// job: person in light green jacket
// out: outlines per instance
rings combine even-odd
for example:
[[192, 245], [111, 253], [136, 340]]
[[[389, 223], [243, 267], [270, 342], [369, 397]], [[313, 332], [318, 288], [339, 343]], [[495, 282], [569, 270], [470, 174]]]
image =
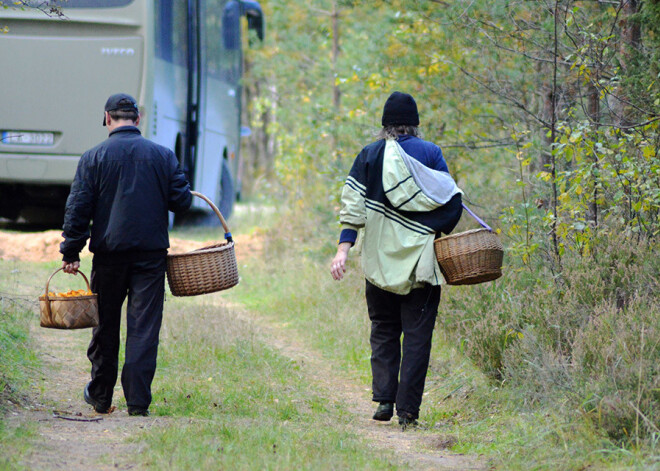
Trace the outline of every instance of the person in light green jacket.
[[415, 100], [408, 94], [394, 91], [385, 103], [382, 119], [381, 139], [365, 147], [357, 156], [342, 189], [340, 219], [342, 226], [337, 253], [331, 264], [331, 274], [335, 280], [341, 280], [346, 272], [346, 263], [350, 249], [355, 244], [359, 230], [363, 230], [361, 261], [366, 280], [365, 292], [371, 326], [370, 340], [372, 351], [373, 400], [379, 403], [373, 419], [387, 422], [393, 417], [395, 403], [399, 422], [404, 428], [417, 422], [429, 362], [432, 336], [440, 298], [440, 284], [444, 282], [433, 251], [433, 240], [442, 233], [448, 234], [454, 229], [462, 213], [461, 191], [450, 175], [439, 146], [419, 138], [419, 116]]

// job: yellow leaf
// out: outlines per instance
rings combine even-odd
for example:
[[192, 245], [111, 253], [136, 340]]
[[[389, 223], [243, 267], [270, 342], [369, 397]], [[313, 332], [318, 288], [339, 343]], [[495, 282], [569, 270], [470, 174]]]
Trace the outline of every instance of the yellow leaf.
[[550, 180], [552, 176], [551, 172], [548, 172], [542, 171], [537, 174], [537, 178], [538, 178], [546, 182], [550, 181]]

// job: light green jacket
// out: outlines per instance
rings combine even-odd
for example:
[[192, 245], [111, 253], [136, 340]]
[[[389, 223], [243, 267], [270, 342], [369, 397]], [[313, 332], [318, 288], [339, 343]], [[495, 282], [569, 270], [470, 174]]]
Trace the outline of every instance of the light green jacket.
[[[360, 171], [354, 171], [357, 161], [342, 190], [340, 220], [344, 229], [363, 229], [363, 235], [361, 260], [365, 276], [371, 283], [385, 290], [399, 294], [406, 294], [425, 283], [438, 286], [444, 281], [435, 256], [433, 243], [436, 233], [433, 228], [404, 216], [396, 208], [411, 212], [427, 212], [439, 208], [457, 193], [462, 193], [448, 173], [429, 169], [408, 155], [395, 140], [388, 140], [383, 151], [382, 174], [378, 182], [378, 176], [369, 175], [370, 182], [360, 178]], [[383, 191], [368, 191], [367, 184], [376, 185], [380, 183]], [[384, 193], [390, 204], [377, 200]]]

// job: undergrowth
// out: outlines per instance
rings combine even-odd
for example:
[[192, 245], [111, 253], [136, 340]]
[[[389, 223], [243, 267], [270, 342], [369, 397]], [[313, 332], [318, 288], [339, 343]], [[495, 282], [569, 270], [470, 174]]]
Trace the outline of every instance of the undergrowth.
[[526, 401], [543, 405], [563, 403], [591, 420], [619, 446], [638, 447], [643, 443], [654, 444], [660, 421], [660, 306], [657, 295], [660, 289], [660, 258], [656, 247], [647, 242], [633, 244], [611, 239], [600, 243], [597, 257], [566, 257], [561, 278], [554, 278], [542, 270], [517, 270], [511, 265], [502, 280], [485, 286], [452, 289], [447, 301], [446, 315], [440, 317], [441, 328], [456, 338], [461, 349], [487, 374], [519, 392]]
[[18, 450], [26, 446], [25, 441], [32, 433], [30, 426], [7, 426], [7, 416], [13, 408], [23, 405], [26, 401], [25, 396], [39, 363], [33, 349], [29, 336], [29, 327], [28, 320], [31, 313], [5, 296], [0, 301], [0, 469], [18, 469], [18, 463], [15, 457], [21, 454]]
[[[659, 260], [656, 247], [649, 243], [625, 244], [613, 239], [598, 246], [598, 258], [566, 257], [561, 278], [540, 269], [518, 268], [508, 258], [504, 277], [493, 283], [476, 286], [443, 288], [429, 375], [421, 413], [422, 422], [447, 446], [459, 452], [483, 453], [500, 469], [577, 469], [590, 466], [612, 469], [652, 469], [660, 467], [658, 423], [660, 419], [660, 314], [657, 300]], [[241, 267], [243, 280], [234, 293], [250, 307], [283, 322], [304, 337], [331, 362], [351, 373], [368, 387], [370, 382], [368, 333], [369, 327], [363, 296], [364, 283], [356, 250], [351, 252], [347, 277], [340, 284], [332, 281], [327, 266], [335, 250], [336, 236], [329, 215], [316, 211], [287, 214], [285, 228], [276, 224], [265, 235], [264, 256], [251, 258]]]

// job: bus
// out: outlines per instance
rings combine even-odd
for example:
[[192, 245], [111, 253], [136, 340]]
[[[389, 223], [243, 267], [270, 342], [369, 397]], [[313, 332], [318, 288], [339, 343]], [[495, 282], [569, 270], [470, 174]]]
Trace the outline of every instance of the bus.
[[[255, 31], [250, 36], [263, 40], [265, 19], [258, 1], [224, 0], [66, 0], [62, 5], [65, 18], [50, 17], [34, 8], [0, 9], [0, 26], [9, 30], [0, 34], [0, 163], [0, 217], [13, 220], [21, 217], [28, 221], [52, 224], [62, 220], [64, 207], [80, 155], [106, 138], [108, 130], [101, 126], [104, 103], [109, 95], [121, 92], [134, 95], [140, 108], [142, 134], [147, 138], [172, 149], [176, 154], [192, 188], [210, 198], [228, 218], [241, 187], [239, 150], [241, 135], [250, 131], [241, 127], [242, 30]], [[192, 208], [201, 213], [210, 214], [208, 204], [196, 197]], [[247, 17], [247, 28], [240, 22]]]

